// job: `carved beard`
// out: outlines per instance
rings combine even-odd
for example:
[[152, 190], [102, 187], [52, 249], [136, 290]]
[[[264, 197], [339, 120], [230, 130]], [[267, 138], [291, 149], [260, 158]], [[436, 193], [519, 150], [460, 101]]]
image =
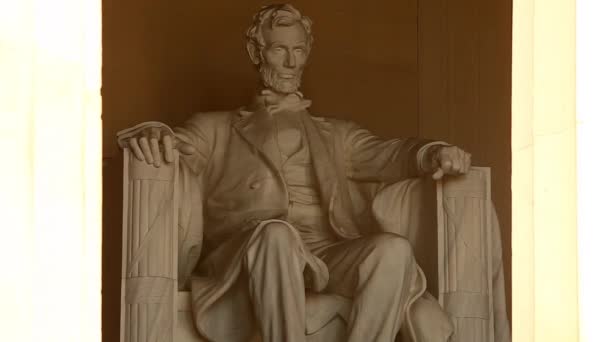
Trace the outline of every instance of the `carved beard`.
[[297, 71], [294, 77], [290, 79], [285, 79], [280, 77], [278, 72], [266, 63], [261, 63], [260, 70], [261, 75], [264, 85], [269, 88], [276, 92], [284, 94], [290, 94], [295, 92], [299, 89], [301, 82], [302, 71]]

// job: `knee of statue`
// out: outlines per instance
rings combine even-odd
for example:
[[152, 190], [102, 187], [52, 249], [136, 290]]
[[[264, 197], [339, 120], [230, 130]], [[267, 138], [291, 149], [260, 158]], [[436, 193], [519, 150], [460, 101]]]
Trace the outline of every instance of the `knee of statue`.
[[293, 244], [295, 237], [288, 224], [281, 222], [273, 221], [266, 224], [260, 228], [260, 238], [263, 242], [269, 246], [282, 249], [289, 248], [289, 249], [293, 248]]
[[413, 250], [409, 241], [405, 238], [399, 235], [391, 233], [380, 233], [371, 237], [374, 248], [374, 254], [379, 257], [379, 262], [382, 262], [397, 266], [404, 266], [408, 264], [413, 256]]

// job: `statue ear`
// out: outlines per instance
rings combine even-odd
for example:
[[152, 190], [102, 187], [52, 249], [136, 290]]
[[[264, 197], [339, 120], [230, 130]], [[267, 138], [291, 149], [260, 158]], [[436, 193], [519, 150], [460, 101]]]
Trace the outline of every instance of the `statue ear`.
[[247, 44], [247, 50], [250, 58], [252, 62], [257, 66], [260, 62], [260, 52], [257, 46], [251, 41], [250, 40]]

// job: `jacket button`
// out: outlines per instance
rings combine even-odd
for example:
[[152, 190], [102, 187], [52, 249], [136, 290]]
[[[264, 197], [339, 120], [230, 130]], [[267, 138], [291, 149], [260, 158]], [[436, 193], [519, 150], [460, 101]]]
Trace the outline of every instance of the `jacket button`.
[[253, 189], [258, 189], [260, 186], [260, 182], [254, 182], [250, 184], [250, 188]]

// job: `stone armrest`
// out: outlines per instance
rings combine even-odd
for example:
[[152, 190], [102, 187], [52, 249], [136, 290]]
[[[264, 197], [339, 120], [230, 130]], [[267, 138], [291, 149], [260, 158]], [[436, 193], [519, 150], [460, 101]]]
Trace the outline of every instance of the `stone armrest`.
[[119, 133], [119, 143], [123, 148], [124, 159], [123, 188], [122, 282], [121, 329], [121, 341], [173, 341], [173, 337], [176, 332], [176, 318], [178, 298], [178, 268], [177, 193], [178, 163], [163, 163], [158, 168], [136, 159], [128, 147], [128, 140], [138, 132], [134, 129]]

